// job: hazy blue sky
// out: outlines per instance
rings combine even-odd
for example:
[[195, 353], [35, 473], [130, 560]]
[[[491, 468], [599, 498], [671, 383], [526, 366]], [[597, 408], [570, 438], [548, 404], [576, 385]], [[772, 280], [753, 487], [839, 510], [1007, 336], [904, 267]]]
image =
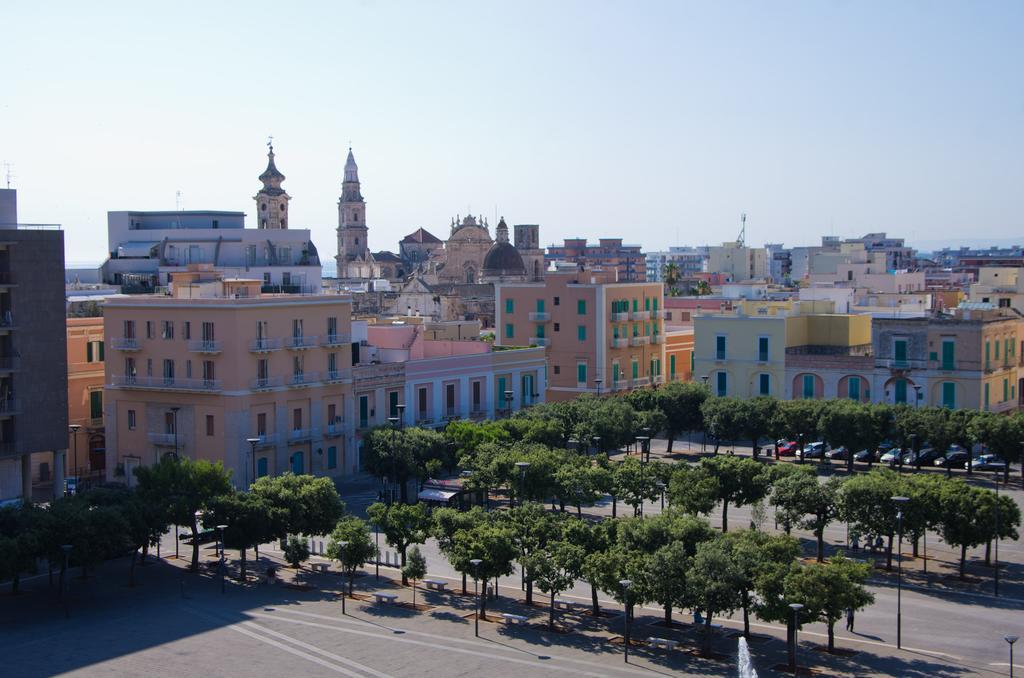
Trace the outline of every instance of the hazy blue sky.
[[64, 223], [70, 261], [104, 258], [106, 211], [174, 209], [178, 189], [187, 209], [252, 210], [270, 133], [292, 198], [291, 226], [311, 228], [322, 255], [334, 255], [337, 198], [348, 141], [353, 143], [368, 205], [371, 247], [395, 249], [397, 238], [422, 225], [443, 238], [455, 213], [505, 214], [510, 223], [539, 223], [545, 244], [570, 236], [619, 236], [650, 249], [735, 238], [741, 212], [748, 212], [748, 241], [807, 244], [825, 232], [848, 236], [881, 229], [913, 239], [1015, 237], [1024, 231], [1020, 197], [1024, 192], [1024, 2], [473, 2], [344, 2], [2, 3], [5, 66], [0, 91], [0, 162], [12, 162], [22, 221]]

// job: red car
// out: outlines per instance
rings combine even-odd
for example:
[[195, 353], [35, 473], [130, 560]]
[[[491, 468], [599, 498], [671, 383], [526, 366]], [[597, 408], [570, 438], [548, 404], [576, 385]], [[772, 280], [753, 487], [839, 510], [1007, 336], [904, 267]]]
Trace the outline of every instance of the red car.
[[795, 456], [798, 450], [798, 444], [793, 441], [785, 441], [787, 442], [779, 443], [778, 450], [780, 456]]

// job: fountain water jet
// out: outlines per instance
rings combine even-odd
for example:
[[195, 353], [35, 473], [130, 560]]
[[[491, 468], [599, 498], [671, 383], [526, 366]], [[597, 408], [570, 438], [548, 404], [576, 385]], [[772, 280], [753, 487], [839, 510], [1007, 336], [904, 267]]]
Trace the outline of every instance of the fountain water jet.
[[747, 641], [744, 637], [740, 637], [738, 644], [738, 674], [739, 678], [757, 678], [757, 673], [753, 665]]

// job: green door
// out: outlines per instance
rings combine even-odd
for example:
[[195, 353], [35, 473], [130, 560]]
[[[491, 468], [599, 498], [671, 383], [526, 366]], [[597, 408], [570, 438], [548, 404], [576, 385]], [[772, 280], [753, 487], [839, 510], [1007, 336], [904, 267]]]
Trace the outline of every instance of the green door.
[[899, 339], [901, 340], [895, 340], [894, 345], [894, 359], [897, 365], [905, 365], [907, 361], [907, 344], [906, 340]]
[[860, 377], [851, 377], [848, 382], [848, 397], [853, 400], [858, 401], [860, 400]]
[[955, 383], [951, 382], [944, 382], [942, 385], [942, 399], [943, 407], [955, 410], [956, 404], [955, 392], [956, 393]]
[[907, 401], [907, 382], [903, 379], [899, 379], [895, 382], [894, 389], [895, 393], [894, 402], [898, 404], [905, 404]]
[[946, 370], [955, 370], [955, 343], [952, 341], [943, 341], [942, 346], [942, 365], [941, 369]]

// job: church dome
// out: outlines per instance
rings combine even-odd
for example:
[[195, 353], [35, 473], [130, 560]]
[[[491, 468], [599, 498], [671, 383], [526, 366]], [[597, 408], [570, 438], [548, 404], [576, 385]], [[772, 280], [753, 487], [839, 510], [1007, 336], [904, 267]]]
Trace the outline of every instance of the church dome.
[[525, 275], [525, 267], [521, 255], [515, 247], [507, 242], [496, 242], [486, 253], [483, 264], [483, 277], [498, 276]]

